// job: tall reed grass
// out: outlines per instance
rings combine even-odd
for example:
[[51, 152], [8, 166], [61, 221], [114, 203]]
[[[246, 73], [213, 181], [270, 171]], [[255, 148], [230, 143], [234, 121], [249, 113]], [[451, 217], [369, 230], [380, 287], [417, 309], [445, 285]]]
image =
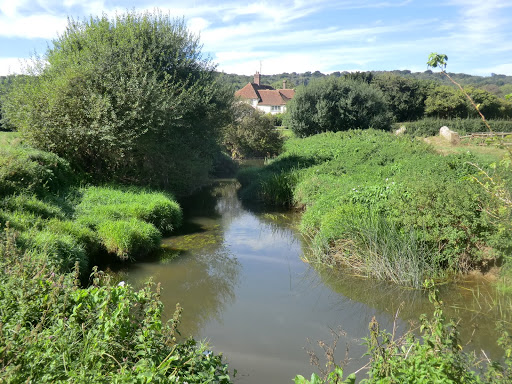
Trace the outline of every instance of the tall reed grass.
[[366, 215], [358, 218], [357, 223], [349, 228], [344, 239], [336, 239], [329, 248], [327, 252], [333, 263], [347, 265], [358, 274], [369, 277], [390, 281], [399, 285], [421, 288], [424, 281], [428, 278], [438, 277], [444, 273], [436, 264], [439, 254], [438, 250], [421, 239], [419, 234], [414, 231], [403, 231], [393, 223], [378, 215]]

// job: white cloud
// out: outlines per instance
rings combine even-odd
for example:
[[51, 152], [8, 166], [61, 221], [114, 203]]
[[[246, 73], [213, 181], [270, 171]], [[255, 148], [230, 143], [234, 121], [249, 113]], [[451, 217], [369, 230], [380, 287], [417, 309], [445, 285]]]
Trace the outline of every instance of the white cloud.
[[[279, 2], [264, 0], [237, 1], [189, 0], [186, 5], [182, 0], [148, 0], [137, 4], [135, 11], [159, 10], [174, 17], [184, 17], [190, 31], [200, 35], [203, 51], [215, 57], [219, 69], [229, 72], [252, 74], [262, 60], [264, 73], [342, 70], [359, 66], [363, 69], [382, 69], [383, 63], [389, 63], [389, 69], [413, 67], [420, 67], [432, 51], [446, 53], [450, 58], [450, 71], [469, 71], [480, 60], [481, 66], [495, 67], [511, 61], [512, 37], [508, 27], [512, 20], [512, 0], [453, 0], [422, 3], [405, 0], [283, 0]], [[64, 30], [67, 23], [67, 15], [78, 18], [105, 13], [111, 16], [134, 8], [123, 0], [62, 0], [0, 0], [0, 36], [51, 39]], [[436, 10], [437, 15], [430, 12], [425, 20], [413, 12], [423, 7]], [[392, 8], [396, 17], [379, 19], [381, 8]], [[316, 15], [340, 15], [339, 22], [335, 16], [323, 23]], [[346, 14], [361, 16], [360, 20], [347, 20]], [[6, 56], [13, 56], [6, 52], [2, 52]]]
[[189, 19], [187, 22], [187, 27], [189, 31], [196, 35], [198, 35], [202, 33], [211, 23], [207, 20], [201, 17], [196, 17]]
[[512, 63], [507, 63], [509, 64], [502, 64], [480, 68], [476, 68], [473, 73], [484, 76], [488, 76], [492, 73], [499, 74], [503, 74], [508, 76], [512, 76]]
[[8, 19], [4, 17], [0, 16], [0, 36], [11, 37], [36, 38], [40, 38], [51, 39], [56, 37], [60, 33], [64, 31], [67, 24], [67, 19], [62, 17], [47, 15], [31, 15], [33, 16], [19, 17], [12, 19]]
[[23, 62], [21, 59], [17, 58], [0, 58], [0, 75], [19, 74], [23, 73]]

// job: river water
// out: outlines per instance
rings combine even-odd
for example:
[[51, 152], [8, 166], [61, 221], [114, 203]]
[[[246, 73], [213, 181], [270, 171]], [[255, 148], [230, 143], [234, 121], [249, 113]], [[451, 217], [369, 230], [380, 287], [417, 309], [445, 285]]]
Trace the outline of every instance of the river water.
[[[183, 337], [192, 336], [198, 340], [207, 340], [214, 351], [223, 353], [232, 370], [237, 369], [235, 383], [290, 383], [297, 373], [308, 377], [318, 369], [310, 364], [307, 350], [312, 350], [318, 355], [320, 367], [325, 367], [325, 361], [318, 339], [332, 345], [333, 333], [340, 334], [336, 350], [336, 361], [345, 360], [347, 347], [349, 359], [345, 371], [353, 372], [366, 364], [365, 347], [360, 345], [368, 333], [368, 324], [374, 315], [384, 329], [391, 330], [397, 313], [396, 325], [402, 331], [422, 313], [430, 313], [432, 309], [424, 293], [400, 288], [384, 283], [311, 267], [300, 258], [307, 250], [307, 244], [294, 227], [298, 222], [298, 213], [258, 212], [243, 206], [237, 196], [238, 183], [234, 180], [221, 180], [190, 198], [183, 204], [185, 223], [178, 234], [164, 240], [162, 254], [155, 260], [133, 264], [122, 272], [127, 281], [138, 286], [150, 278], [162, 285], [162, 300], [166, 309], [165, 317], [170, 318], [177, 302], [183, 307], [182, 323], [179, 328]], [[442, 286], [441, 291], [449, 315], [461, 317], [461, 336], [465, 342], [471, 339], [470, 349], [484, 349], [490, 357], [499, 358], [502, 354], [495, 344], [494, 320], [498, 311], [492, 290], [485, 280], [473, 280]]]

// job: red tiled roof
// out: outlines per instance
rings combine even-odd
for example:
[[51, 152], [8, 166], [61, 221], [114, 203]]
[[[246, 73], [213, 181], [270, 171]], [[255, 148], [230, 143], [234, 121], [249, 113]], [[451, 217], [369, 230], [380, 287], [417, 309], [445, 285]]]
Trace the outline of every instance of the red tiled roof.
[[258, 85], [254, 83], [249, 83], [241, 89], [235, 92], [235, 96], [248, 99], [259, 99], [258, 105], [285, 105], [294, 95], [295, 91], [292, 89], [283, 89], [275, 90], [273, 87], [265, 85]]
[[260, 100], [259, 105], [274, 105], [276, 106], [281, 105], [285, 105], [288, 100], [283, 97], [279, 90], [263, 90], [259, 91], [260, 96]]
[[248, 99], [259, 99], [259, 96], [256, 89], [255, 88], [256, 85], [252, 83], [249, 83], [241, 89], [235, 92], [235, 96], [236, 96]]
[[288, 99], [292, 99], [294, 97], [295, 91], [294, 89], [280, 89], [279, 91]]

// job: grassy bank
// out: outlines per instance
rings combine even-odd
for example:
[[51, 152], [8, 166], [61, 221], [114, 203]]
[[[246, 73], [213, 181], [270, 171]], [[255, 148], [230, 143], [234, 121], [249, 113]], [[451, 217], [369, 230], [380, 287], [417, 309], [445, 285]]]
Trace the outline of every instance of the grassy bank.
[[399, 137], [383, 132], [371, 130], [321, 134], [304, 139], [290, 139], [285, 144], [285, 152], [262, 169], [243, 170], [238, 176], [244, 188], [242, 198], [257, 199], [266, 203], [299, 207], [305, 209], [300, 226], [303, 233], [312, 239], [314, 254], [310, 259], [335, 266], [348, 265], [359, 274], [393, 281], [399, 284], [418, 287], [426, 277], [442, 278], [448, 275], [486, 266], [506, 258], [512, 242], [509, 232], [510, 213], [508, 209], [495, 209], [494, 204], [478, 183], [471, 181], [479, 172], [472, 164], [479, 160], [470, 153], [442, 156], [424, 142], [410, 137]]
[[162, 304], [159, 299], [159, 292], [150, 285], [138, 291], [123, 283], [116, 285], [92, 266], [109, 260], [141, 258], [159, 249], [162, 235], [169, 233], [181, 224], [181, 209], [170, 193], [125, 186], [88, 186], [85, 178], [73, 172], [67, 162], [55, 155], [25, 146], [14, 133], [0, 132], [0, 224], [4, 230], [0, 235], [0, 349], [0, 382], [149, 382], [230, 383], [229, 374], [221, 356], [212, 354], [205, 345], [197, 345], [193, 339], [179, 344], [176, 339], [180, 308], [168, 324], [162, 322]]
[[168, 193], [149, 191], [141, 188], [113, 186], [95, 186], [79, 187], [85, 180], [76, 175], [65, 161], [53, 154], [33, 149], [22, 144], [14, 134], [2, 133], [3, 146], [0, 150], [0, 226], [8, 226], [17, 232], [17, 244], [24, 251], [43, 252], [60, 265], [63, 271], [70, 271], [78, 261], [81, 273], [87, 275], [91, 266], [114, 256], [124, 260], [142, 257], [158, 249], [162, 235], [170, 232], [181, 223], [181, 209], [172, 196]]

